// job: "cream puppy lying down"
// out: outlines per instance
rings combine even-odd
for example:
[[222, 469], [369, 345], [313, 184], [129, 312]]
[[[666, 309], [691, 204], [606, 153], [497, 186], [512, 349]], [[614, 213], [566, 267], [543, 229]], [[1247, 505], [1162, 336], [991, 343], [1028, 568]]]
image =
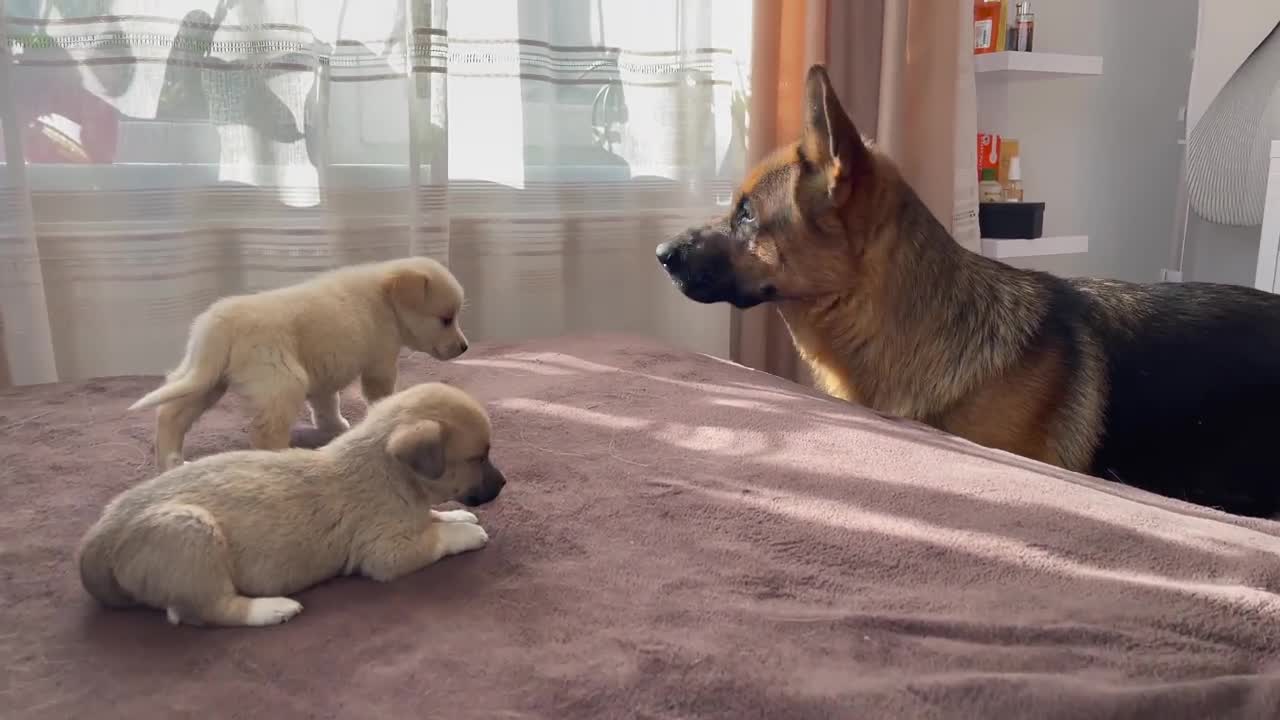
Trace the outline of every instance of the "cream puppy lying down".
[[82, 584], [93, 597], [111, 608], [139, 604], [165, 610], [171, 623], [260, 626], [285, 622], [303, 609], [287, 595], [337, 575], [360, 574], [385, 582], [426, 567], [443, 557], [484, 547], [489, 537], [469, 511], [436, 512], [431, 506], [454, 499], [472, 507], [494, 500], [506, 482], [489, 458], [491, 424], [482, 406], [461, 390], [437, 382], [411, 387], [375, 404], [361, 423], [320, 450], [240, 451], [213, 455], [178, 467], [128, 489], [110, 502], [82, 541], [78, 555]]
[[463, 289], [445, 266], [429, 258], [417, 257], [340, 268], [288, 287], [218, 300], [192, 322], [185, 357], [167, 377], [165, 384], [133, 404], [131, 410], [158, 406], [155, 436], [156, 463], [163, 470], [183, 463], [183, 439], [198, 417], [215, 404], [229, 388], [246, 397], [254, 411], [249, 440], [254, 449], [283, 449], [289, 445], [291, 427], [305, 399], [310, 406], [313, 423], [322, 431], [338, 435], [350, 426], [340, 413], [338, 392], [360, 377], [363, 396], [371, 403], [394, 392], [400, 347], [428, 353], [440, 360], [454, 359], [468, 348], [457, 318], [463, 302]]

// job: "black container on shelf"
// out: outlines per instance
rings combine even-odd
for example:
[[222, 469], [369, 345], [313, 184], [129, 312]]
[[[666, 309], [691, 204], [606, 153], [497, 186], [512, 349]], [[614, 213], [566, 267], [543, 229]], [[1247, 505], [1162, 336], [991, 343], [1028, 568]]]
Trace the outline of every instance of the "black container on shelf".
[[1042, 237], [1045, 202], [984, 202], [979, 205], [979, 224], [981, 237], [993, 239], [1034, 239]]

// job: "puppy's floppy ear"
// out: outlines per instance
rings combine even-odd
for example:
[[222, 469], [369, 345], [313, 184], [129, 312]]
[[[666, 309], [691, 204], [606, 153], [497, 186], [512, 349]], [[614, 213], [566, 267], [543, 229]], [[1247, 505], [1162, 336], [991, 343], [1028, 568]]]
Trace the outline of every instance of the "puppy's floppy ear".
[[400, 271], [386, 278], [383, 282], [383, 289], [393, 306], [417, 310], [425, 309], [429, 282], [429, 278], [425, 274], [409, 271]]
[[444, 428], [440, 423], [428, 420], [401, 426], [395, 429], [388, 439], [386, 448], [389, 455], [406, 464], [418, 474], [434, 479], [443, 476], [445, 469]]
[[869, 161], [869, 152], [854, 124], [841, 105], [824, 66], [816, 64], [809, 69], [806, 79], [805, 127], [799, 151], [807, 167], [824, 175], [829, 196], [834, 205], [842, 205], [848, 197], [853, 176]]

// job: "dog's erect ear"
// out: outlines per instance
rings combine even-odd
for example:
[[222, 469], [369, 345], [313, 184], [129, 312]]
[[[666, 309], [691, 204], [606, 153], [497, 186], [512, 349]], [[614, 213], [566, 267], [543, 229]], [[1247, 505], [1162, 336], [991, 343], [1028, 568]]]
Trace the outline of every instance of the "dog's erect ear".
[[433, 479], [441, 477], [445, 470], [444, 428], [440, 423], [433, 421], [423, 421], [399, 427], [392, 432], [387, 442], [387, 451], [391, 456], [404, 463], [420, 475]]
[[387, 278], [382, 285], [389, 299], [395, 306], [418, 310], [425, 310], [429, 279], [425, 274], [409, 271], [401, 271]]
[[805, 126], [800, 148], [805, 164], [826, 177], [828, 193], [834, 205], [841, 205], [847, 198], [853, 176], [866, 161], [869, 153], [858, 131], [840, 103], [824, 66], [815, 64], [809, 69], [806, 80]]

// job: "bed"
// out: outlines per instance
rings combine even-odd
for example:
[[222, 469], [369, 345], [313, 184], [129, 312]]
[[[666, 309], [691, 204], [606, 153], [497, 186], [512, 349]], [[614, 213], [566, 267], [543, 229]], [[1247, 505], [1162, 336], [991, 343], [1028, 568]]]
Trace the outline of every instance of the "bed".
[[[479, 511], [492, 543], [391, 584], [342, 578], [298, 595], [306, 610], [289, 624], [267, 629], [214, 630], [168, 626], [159, 612], [100, 610], [81, 589], [72, 562], [74, 544], [109, 497], [150, 473], [150, 413], [124, 413], [158, 378], [126, 377], [0, 391], [0, 716], [7, 718], [828, 718], [1280, 718], [1280, 523], [1237, 518], [1045, 467], [832, 400], [774, 377], [635, 337], [595, 336], [478, 347], [453, 364], [406, 357], [401, 383], [439, 378], [485, 399], [496, 423], [495, 459], [511, 481], [502, 497]], [[246, 447], [244, 410], [231, 396], [199, 422], [188, 440], [189, 457]], [[349, 418], [363, 411], [354, 393], [345, 400]]]

